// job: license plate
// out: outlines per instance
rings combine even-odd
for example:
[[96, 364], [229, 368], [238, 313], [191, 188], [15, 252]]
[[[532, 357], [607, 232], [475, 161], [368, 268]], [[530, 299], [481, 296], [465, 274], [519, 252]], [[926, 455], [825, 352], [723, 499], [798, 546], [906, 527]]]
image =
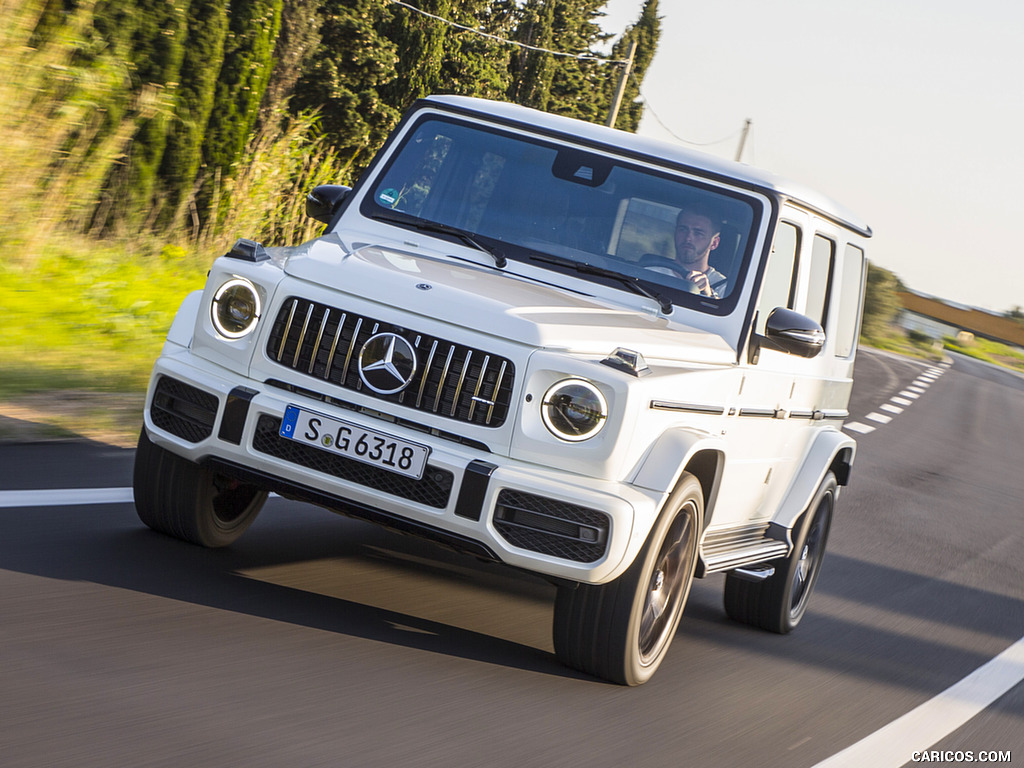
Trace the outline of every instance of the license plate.
[[399, 439], [384, 433], [290, 405], [286, 409], [280, 431], [282, 437], [303, 443], [402, 475], [421, 480], [430, 450], [425, 446]]

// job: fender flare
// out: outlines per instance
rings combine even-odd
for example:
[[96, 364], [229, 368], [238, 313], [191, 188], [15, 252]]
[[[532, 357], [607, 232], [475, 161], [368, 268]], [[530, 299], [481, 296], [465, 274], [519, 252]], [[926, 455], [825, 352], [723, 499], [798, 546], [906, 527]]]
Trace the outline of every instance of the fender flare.
[[199, 315], [204, 290], [198, 289], [186, 295], [176, 313], [166, 337], [166, 342], [182, 347], [189, 347], [193, 337], [196, 322]]
[[793, 480], [772, 522], [788, 531], [792, 529], [798, 519], [808, 507], [827, 472], [831, 470], [835, 473], [840, 486], [848, 484], [850, 472], [854, 461], [856, 450], [856, 441], [836, 429], [828, 428], [821, 430], [809, 447], [801, 463], [801, 468]]
[[661, 503], [675, 488], [683, 471], [688, 470], [698, 478], [704, 492], [704, 515], [703, 528], [707, 528], [713, 517], [713, 510], [719, 487], [726, 454], [725, 441], [720, 437], [704, 431], [682, 427], [668, 429], [655, 441], [641, 459], [629, 481], [632, 485], [664, 494]]

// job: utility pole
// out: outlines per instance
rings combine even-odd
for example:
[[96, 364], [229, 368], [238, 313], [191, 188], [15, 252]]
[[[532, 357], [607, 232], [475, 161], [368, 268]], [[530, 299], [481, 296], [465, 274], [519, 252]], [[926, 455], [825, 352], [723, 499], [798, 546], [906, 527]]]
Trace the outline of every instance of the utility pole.
[[632, 67], [635, 53], [637, 46], [637, 40], [632, 40], [630, 46], [628, 56], [623, 69], [620, 74], [620, 77], [609, 113], [605, 125], [609, 127], [614, 127], [625, 89]]
[[752, 122], [751, 118], [747, 118], [744, 125], [741, 136], [737, 152], [735, 158], [736, 162], [740, 162]]

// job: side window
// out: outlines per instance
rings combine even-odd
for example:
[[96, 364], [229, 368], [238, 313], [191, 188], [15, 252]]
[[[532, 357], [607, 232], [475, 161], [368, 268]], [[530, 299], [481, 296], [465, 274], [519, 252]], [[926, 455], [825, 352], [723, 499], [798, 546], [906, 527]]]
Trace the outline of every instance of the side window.
[[826, 322], [829, 306], [829, 299], [835, 255], [835, 242], [820, 235], [816, 235], [813, 244], [809, 273], [808, 290], [805, 314], [819, 323], [827, 330]]
[[777, 307], [793, 308], [794, 294], [794, 277], [796, 272], [800, 242], [800, 230], [793, 224], [786, 222], [780, 222], [775, 233], [775, 238], [764, 276], [757, 316], [756, 332], [763, 335], [767, 316]]
[[848, 244], [844, 250], [841, 272], [841, 283], [838, 295], [838, 318], [835, 336], [836, 340], [835, 356], [840, 357], [848, 357], [853, 351], [855, 345], [860, 313], [864, 263], [865, 259], [863, 250], [856, 246]]

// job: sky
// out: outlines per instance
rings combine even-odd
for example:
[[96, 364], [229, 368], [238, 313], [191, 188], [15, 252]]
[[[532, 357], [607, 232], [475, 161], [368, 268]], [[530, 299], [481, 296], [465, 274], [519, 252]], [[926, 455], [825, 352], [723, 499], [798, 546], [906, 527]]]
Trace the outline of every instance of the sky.
[[[638, 132], [734, 160], [745, 119], [753, 121], [741, 160], [805, 184], [837, 200], [870, 224], [869, 259], [896, 273], [911, 290], [1001, 313], [1024, 304], [1024, 244], [1017, 234], [1024, 226], [1024, 5], [1020, 0], [774, 0], [661, 0], [662, 32], [657, 54], [641, 86], [647, 107]], [[638, 17], [644, 0], [609, 0], [603, 25], [608, 32], [619, 32]]]

